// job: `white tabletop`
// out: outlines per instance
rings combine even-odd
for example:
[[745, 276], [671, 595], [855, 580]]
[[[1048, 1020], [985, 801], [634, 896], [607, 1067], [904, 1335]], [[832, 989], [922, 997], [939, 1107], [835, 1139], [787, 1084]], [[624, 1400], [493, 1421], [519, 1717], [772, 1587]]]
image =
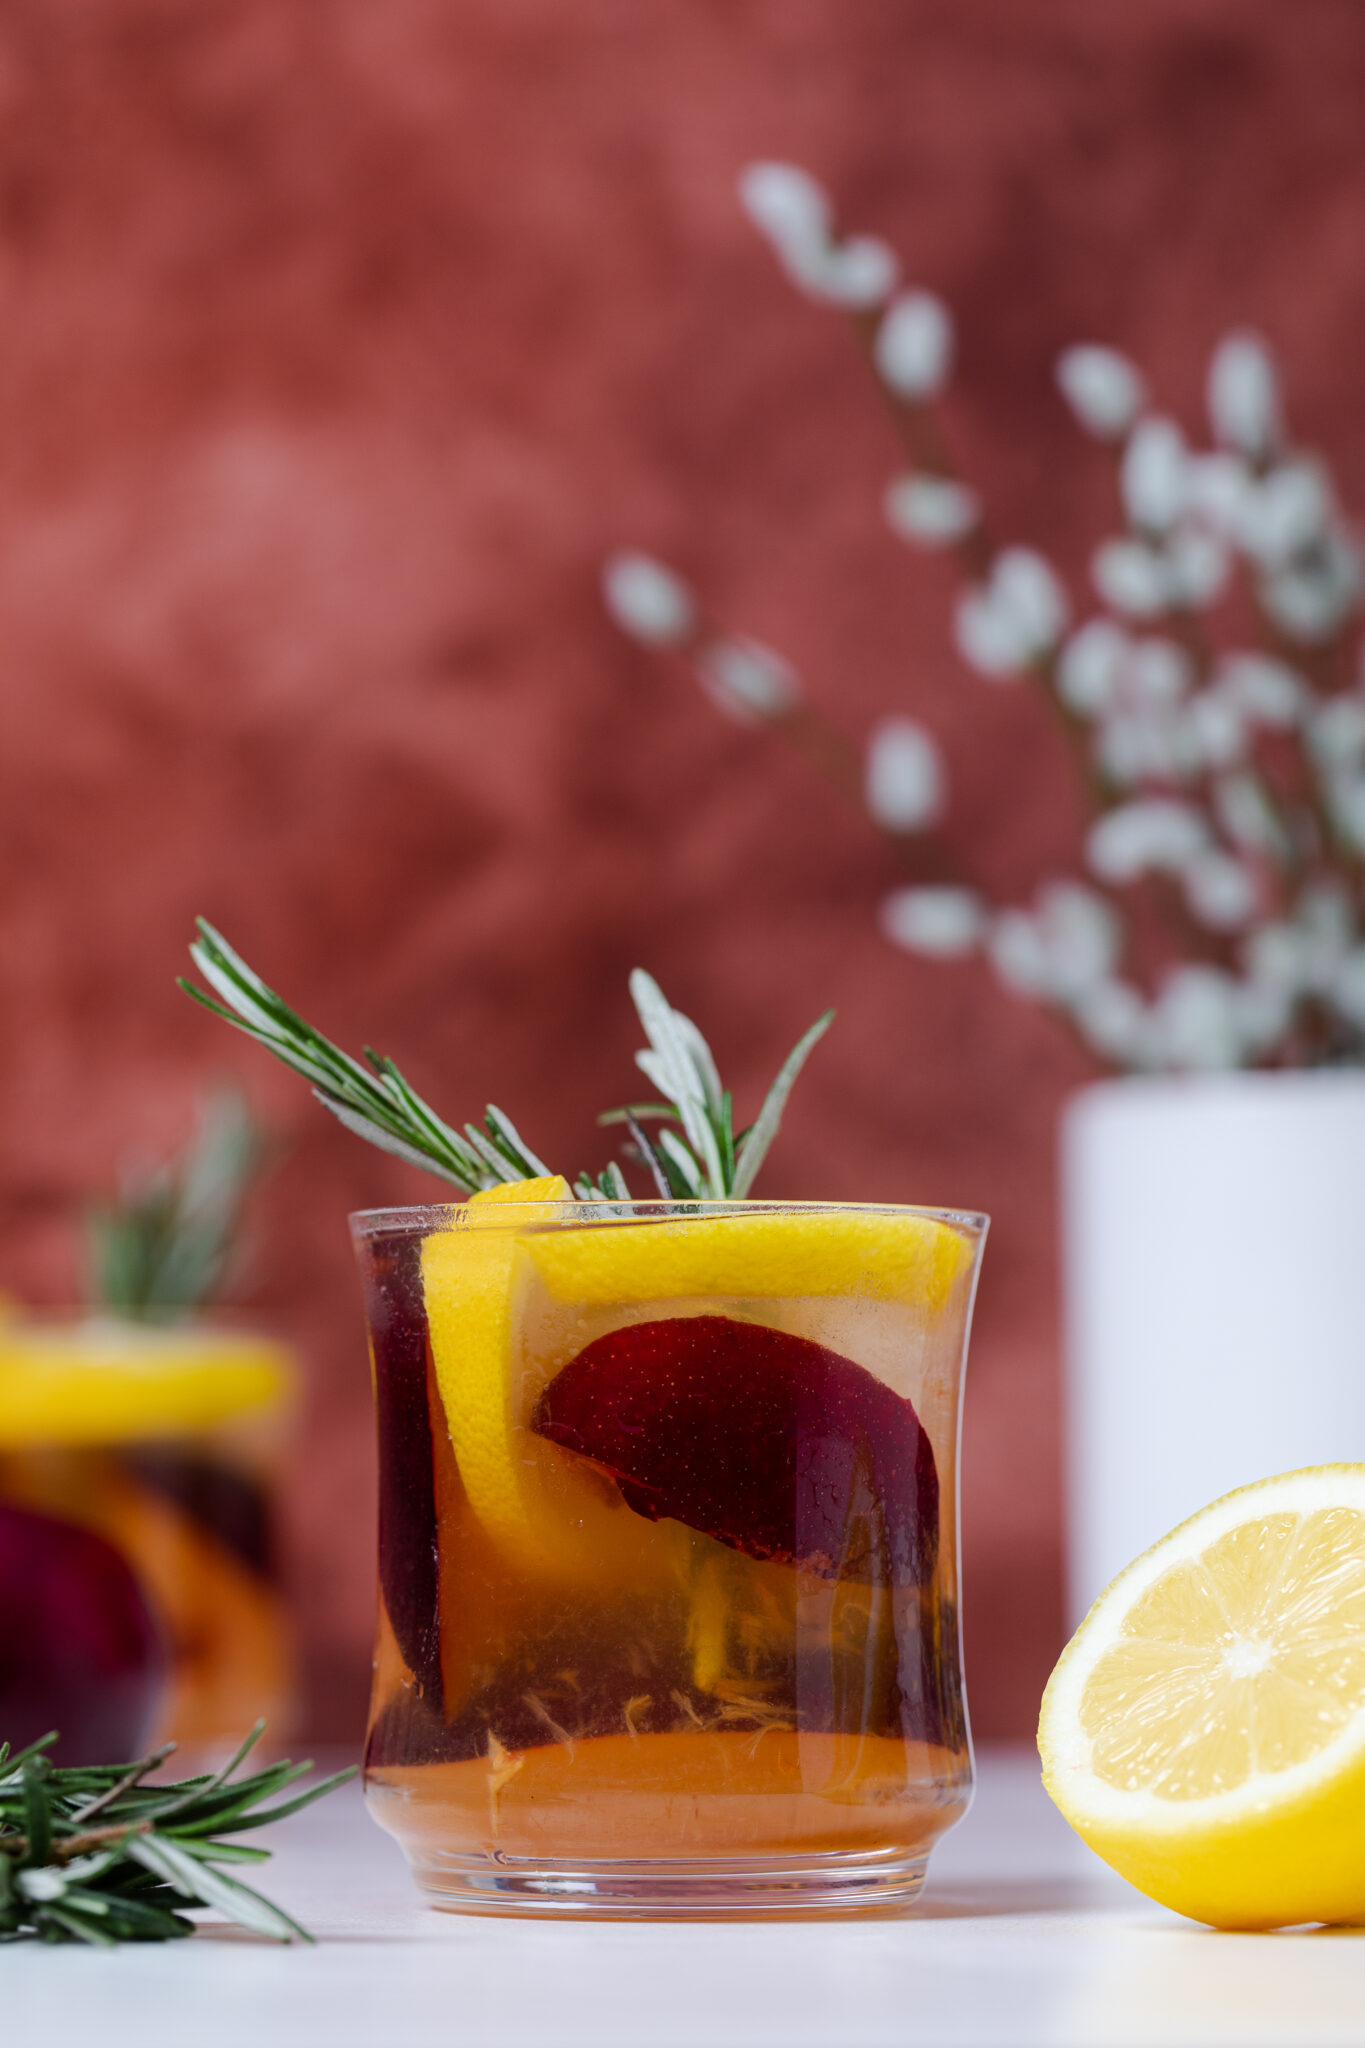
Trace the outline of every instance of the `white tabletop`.
[[224, 1927], [205, 1927], [189, 1942], [108, 1953], [24, 1944], [0, 1949], [0, 2037], [17, 2048], [88, 2040], [112, 2048], [500, 2048], [908, 2048], [1186, 2048], [1365, 2043], [1365, 1933], [1302, 1932], [1275, 1936], [1215, 1935], [1158, 1910], [1112, 1876], [1070, 1834], [1043, 1796], [1029, 1758], [986, 1753], [974, 1811], [937, 1852], [922, 1902], [903, 1920], [725, 1925], [534, 1923], [434, 1913], [419, 1904], [396, 1846], [369, 1823], [353, 1787], [281, 1827], [261, 1884], [317, 1933], [318, 1947], [280, 1949]]

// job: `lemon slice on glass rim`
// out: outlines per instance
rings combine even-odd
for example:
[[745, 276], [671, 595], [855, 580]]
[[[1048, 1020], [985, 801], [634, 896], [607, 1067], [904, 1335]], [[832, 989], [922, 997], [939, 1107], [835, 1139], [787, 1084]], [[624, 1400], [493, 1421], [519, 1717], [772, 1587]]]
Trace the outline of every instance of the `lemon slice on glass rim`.
[[1046, 1789], [1080, 1836], [1129, 1881], [1162, 1904], [1220, 1927], [1245, 1929], [1365, 1920], [1365, 1464], [1305, 1468], [1244, 1487], [1207, 1506], [1135, 1561], [1101, 1596], [1063, 1654], [1044, 1693], [1038, 1737]]

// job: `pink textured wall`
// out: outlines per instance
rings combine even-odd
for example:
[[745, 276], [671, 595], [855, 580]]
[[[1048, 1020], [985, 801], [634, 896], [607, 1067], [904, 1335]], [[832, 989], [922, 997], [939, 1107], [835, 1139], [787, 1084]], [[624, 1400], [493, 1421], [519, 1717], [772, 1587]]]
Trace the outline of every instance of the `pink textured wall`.
[[0, 15], [0, 1048], [0, 1283], [53, 1299], [72, 1287], [71, 1203], [122, 1155], [179, 1137], [202, 1079], [233, 1065], [294, 1146], [260, 1206], [259, 1304], [307, 1346], [312, 1405], [289, 1507], [320, 1735], [354, 1731], [371, 1613], [369, 1386], [343, 1222], [348, 1207], [420, 1196], [428, 1184], [347, 1138], [293, 1084], [173, 993], [192, 913], [202, 909], [324, 1027], [385, 1046], [452, 1113], [500, 1100], [544, 1152], [573, 1166], [599, 1156], [591, 1114], [624, 1092], [635, 1037], [623, 976], [639, 959], [709, 1028], [745, 1105], [799, 1028], [829, 1000], [841, 1014], [799, 1095], [765, 1191], [980, 1204], [995, 1212], [968, 1410], [967, 1609], [974, 1711], [983, 1733], [1025, 1733], [1060, 1635], [1058, 1394], [1051, 1141], [1057, 1105], [1084, 1072], [1062, 1040], [973, 969], [936, 971], [885, 949], [871, 914], [890, 869], [865, 830], [761, 735], [739, 732], [612, 634], [595, 597], [601, 553], [636, 540], [681, 560], [729, 617], [785, 649], [850, 733], [909, 700], [942, 731], [956, 765], [955, 827], [1002, 889], [1021, 894], [1066, 847], [1073, 814], [1050, 734], [1023, 697], [963, 678], [948, 646], [947, 571], [898, 549], [876, 514], [893, 453], [837, 320], [795, 302], [734, 206], [735, 172], [755, 154], [802, 159], [958, 308], [963, 336], [956, 425], [1008, 531], [1037, 538], [1077, 569], [1105, 499], [1103, 464], [1071, 435], [1049, 381], [1057, 347], [1080, 336], [1128, 346], [1192, 420], [1209, 345], [1231, 323], [1258, 324], [1282, 351], [1294, 416], [1365, 496], [1358, 352], [1365, 302], [1365, 14], [1353, 0], [1152, 0], [1138, 8], [1071, 0], [357, 0], [14, 0]]

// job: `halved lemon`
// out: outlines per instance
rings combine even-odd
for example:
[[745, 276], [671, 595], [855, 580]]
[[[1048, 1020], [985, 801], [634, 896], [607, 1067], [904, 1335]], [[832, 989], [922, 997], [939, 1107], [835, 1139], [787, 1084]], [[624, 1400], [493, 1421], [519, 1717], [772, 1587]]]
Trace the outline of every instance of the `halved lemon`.
[[1102, 1594], [1059, 1661], [1044, 1695], [1038, 1736], [1045, 1786], [1064, 1815], [1091, 1847], [1135, 1886], [1164, 1905], [1220, 1927], [1245, 1929], [1365, 1920], [1365, 1465], [1333, 1465], [1292, 1472], [1235, 1491], [1202, 1510], [1139, 1558]]

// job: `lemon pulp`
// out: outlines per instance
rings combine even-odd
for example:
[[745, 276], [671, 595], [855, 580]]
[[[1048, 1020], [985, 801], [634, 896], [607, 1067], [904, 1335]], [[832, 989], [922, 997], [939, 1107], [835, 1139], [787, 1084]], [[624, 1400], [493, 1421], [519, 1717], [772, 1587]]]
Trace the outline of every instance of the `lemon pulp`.
[[1152, 1896], [1193, 1916], [1233, 1927], [1359, 1918], [1365, 1907], [1365, 1467], [1340, 1466], [1283, 1475], [1217, 1501], [1136, 1562], [1099, 1600], [1054, 1672], [1044, 1699], [1039, 1736], [1047, 1788], [1069, 1820], [1102, 1856]]

